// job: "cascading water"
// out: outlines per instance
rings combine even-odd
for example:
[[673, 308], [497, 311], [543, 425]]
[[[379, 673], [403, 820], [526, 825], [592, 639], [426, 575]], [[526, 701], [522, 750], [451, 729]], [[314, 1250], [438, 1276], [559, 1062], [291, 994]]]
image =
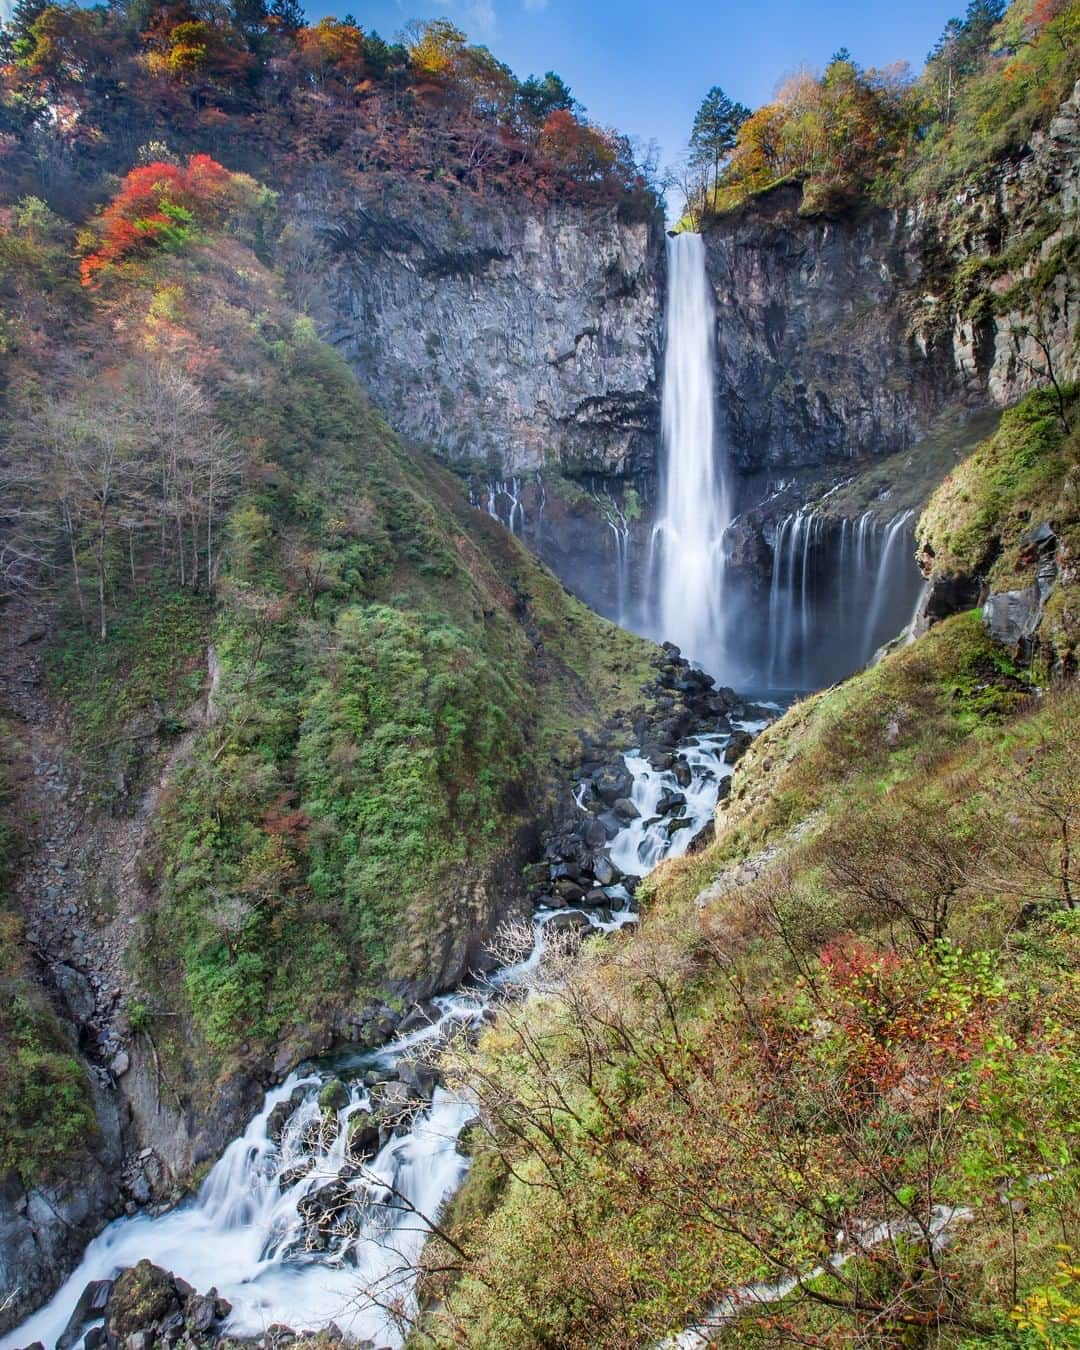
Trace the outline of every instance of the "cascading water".
[[668, 290], [662, 408], [664, 456], [662, 514], [654, 532], [658, 579], [657, 627], [663, 636], [679, 645], [686, 656], [718, 674], [726, 656], [724, 603], [725, 533], [731, 520], [731, 496], [725, 457], [717, 455], [714, 400], [714, 311], [711, 287], [707, 278], [704, 242], [700, 235], [684, 231], [668, 240]]
[[[397, 1302], [407, 1317], [413, 1305], [415, 1264], [441, 1206], [461, 1182], [468, 1164], [456, 1149], [457, 1138], [474, 1113], [474, 1105], [436, 1086], [425, 1109], [410, 1108], [373, 1157], [354, 1156], [351, 1125], [363, 1123], [381, 1089], [372, 1079], [390, 1078], [423, 1042], [437, 1040], [453, 1028], [480, 1024], [492, 1002], [516, 990], [542, 959], [547, 925], [577, 912], [592, 929], [609, 932], [635, 920], [628, 890], [617, 884], [604, 889], [612, 908], [543, 910], [535, 914], [532, 950], [517, 963], [434, 1001], [440, 1015], [432, 1023], [373, 1052], [345, 1054], [320, 1067], [295, 1073], [267, 1094], [262, 1109], [214, 1166], [196, 1197], [157, 1218], [144, 1214], [115, 1221], [89, 1245], [79, 1266], [49, 1304], [0, 1341], [0, 1350], [33, 1343], [55, 1346], [86, 1286], [146, 1257], [204, 1291], [212, 1286], [233, 1305], [228, 1329], [238, 1335], [259, 1335], [274, 1323], [307, 1328], [336, 1323], [351, 1338], [400, 1346], [403, 1332], [385, 1308]], [[628, 877], [643, 877], [662, 857], [682, 854], [713, 813], [721, 780], [732, 772], [722, 761], [728, 735], [698, 735], [679, 749], [691, 779], [681, 788], [674, 773], [655, 769], [634, 750], [624, 755], [639, 816], [610, 839], [609, 852], [613, 864]], [[319, 1105], [320, 1088], [333, 1076], [348, 1082], [348, 1103], [328, 1112]], [[678, 818], [660, 812], [664, 795], [679, 801]], [[763, 722], [733, 722], [735, 729], [759, 730]], [[272, 1131], [274, 1113], [286, 1115]], [[583, 811], [583, 789], [575, 797]]]
[[909, 621], [921, 587], [921, 579], [913, 558], [912, 510], [903, 511], [884, 523], [870, 510], [854, 522], [835, 522], [814, 511], [799, 510], [778, 522], [773, 542], [765, 670], [769, 687], [790, 689], [816, 687], [840, 678], [871, 659], [882, 644], [900, 633]]

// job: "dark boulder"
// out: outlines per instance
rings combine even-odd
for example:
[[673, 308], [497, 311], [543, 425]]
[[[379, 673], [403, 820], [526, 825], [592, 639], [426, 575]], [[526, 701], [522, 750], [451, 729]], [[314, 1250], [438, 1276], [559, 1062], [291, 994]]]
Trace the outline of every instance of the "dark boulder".
[[350, 1100], [349, 1091], [340, 1079], [334, 1078], [325, 1083], [320, 1091], [318, 1099], [320, 1110], [324, 1112], [336, 1112], [347, 1106]]
[[112, 1280], [90, 1281], [82, 1292], [65, 1329], [56, 1342], [57, 1350], [68, 1350], [77, 1343], [87, 1322], [98, 1320], [105, 1315], [106, 1308], [113, 1284]]
[[678, 785], [683, 788], [689, 787], [694, 779], [688, 761], [682, 756], [678, 756], [674, 762], [672, 771]]
[[657, 803], [656, 810], [662, 816], [667, 815], [676, 809], [686, 806], [686, 797], [684, 793], [680, 792], [667, 791], [662, 794]]
[[733, 765], [739, 762], [753, 742], [753, 736], [749, 733], [741, 730], [733, 732], [725, 749], [723, 759], [726, 764]]
[[121, 1341], [130, 1334], [149, 1330], [180, 1310], [180, 1299], [173, 1275], [144, 1259], [122, 1272], [111, 1289], [107, 1303], [107, 1330], [111, 1342], [114, 1337]]
[[621, 820], [626, 821], [631, 821], [638, 818], [640, 814], [638, 809], [629, 797], [621, 797], [616, 800], [613, 805], [614, 814]]

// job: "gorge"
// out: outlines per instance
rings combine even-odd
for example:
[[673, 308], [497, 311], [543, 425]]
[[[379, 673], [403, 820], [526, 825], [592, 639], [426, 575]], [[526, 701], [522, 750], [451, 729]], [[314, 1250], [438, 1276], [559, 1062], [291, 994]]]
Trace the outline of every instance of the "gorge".
[[349, 16], [308, 22], [289, 4], [82, 7], [21, 0], [0, 38], [0, 1350], [261, 1346], [608, 1348], [712, 1343], [1067, 1346], [1080, 1304], [1075, 1160], [1080, 519], [1080, 10], [1075, 0], [971, 0], [916, 75], [862, 68], [844, 48], [752, 111], [711, 88], [693, 124], [688, 175], [667, 225], [649, 155], [592, 121], [556, 74], [520, 79], [447, 20], [421, 20], [390, 43]]

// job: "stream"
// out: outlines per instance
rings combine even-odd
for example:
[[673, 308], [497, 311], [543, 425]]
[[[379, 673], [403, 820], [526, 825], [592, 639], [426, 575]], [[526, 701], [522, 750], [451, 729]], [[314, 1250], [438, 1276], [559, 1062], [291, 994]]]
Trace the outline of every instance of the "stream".
[[[161, 1215], [140, 1214], [115, 1220], [88, 1246], [80, 1264], [49, 1303], [0, 1341], [0, 1350], [40, 1343], [56, 1346], [85, 1287], [147, 1257], [205, 1293], [212, 1287], [233, 1306], [226, 1328], [235, 1335], [255, 1336], [280, 1323], [298, 1330], [336, 1325], [351, 1339], [399, 1347], [404, 1336], [384, 1306], [396, 1300], [407, 1314], [413, 1306], [415, 1265], [430, 1231], [423, 1215], [433, 1219], [464, 1178], [469, 1162], [457, 1149], [458, 1136], [474, 1114], [474, 1105], [435, 1085], [427, 1108], [403, 1116], [397, 1131], [359, 1165], [349, 1152], [350, 1123], [396, 1087], [375, 1081], [392, 1076], [419, 1046], [454, 1029], [480, 1025], [492, 1004], [518, 990], [543, 957], [547, 925], [566, 913], [582, 913], [592, 930], [615, 931], [638, 918], [628, 889], [618, 884], [607, 888], [610, 909], [546, 909], [534, 914], [532, 948], [521, 960], [433, 1001], [438, 1017], [375, 1051], [346, 1051], [316, 1065], [303, 1066], [267, 1093], [260, 1111], [220, 1157], [196, 1195]], [[692, 736], [679, 748], [691, 770], [691, 782], [680, 789], [672, 772], [656, 770], [635, 750], [623, 756], [633, 780], [632, 800], [639, 813], [609, 842], [611, 861], [627, 877], [644, 877], [662, 858], [681, 855], [714, 813], [721, 781], [733, 770], [722, 762], [728, 734]], [[334, 1077], [343, 1080], [348, 1099], [336, 1107], [336, 1128], [324, 1124], [318, 1093]], [[657, 808], [662, 797], [673, 792], [686, 797], [678, 813], [690, 823], [674, 832]], [[733, 730], [759, 731], [764, 721], [733, 722]]]

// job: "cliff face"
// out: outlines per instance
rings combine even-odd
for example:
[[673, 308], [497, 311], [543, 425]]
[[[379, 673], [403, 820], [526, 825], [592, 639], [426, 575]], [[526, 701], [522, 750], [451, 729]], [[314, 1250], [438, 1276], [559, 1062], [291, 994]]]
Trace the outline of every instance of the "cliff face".
[[299, 203], [298, 214], [321, 238], [328, 254], [317, 305], [324, 332], [351, 363], [396, 430], [451, 457], [515, 474], [556, 463], [568, 469], [617, 475], [650, 471], [656, 463], [659, 419], [658, 365], [662, 312], [663, 236], [659, 221], [623, 221], [616, 206], [559, 206], [514, 211], [500, 201], [470, 202], [454, 212], [427, 206], [406, 212], [361, 201], [347, 212], [310, 198]]
[[899, 210], [866, 209], [834, 219], [801, 217], [799, 186], [784, 184], [716, 222], [706, 234], [709, 267], [717, 297], [718, 354], [717, 393], [731, 451], [741, 471], [821, 465], [907, 448], [922, 437], [935, 416], [950, 406], [1006, 406], [1047, 380], [1047, 358], [1060, 379], [1076, 377], [1080, 362], [1073, 335], [1080, 309], [1075, 246], [1080, 185], [1080, 85], [1045, 131], [1035, 134], [1027, 151], [958, 191]]

